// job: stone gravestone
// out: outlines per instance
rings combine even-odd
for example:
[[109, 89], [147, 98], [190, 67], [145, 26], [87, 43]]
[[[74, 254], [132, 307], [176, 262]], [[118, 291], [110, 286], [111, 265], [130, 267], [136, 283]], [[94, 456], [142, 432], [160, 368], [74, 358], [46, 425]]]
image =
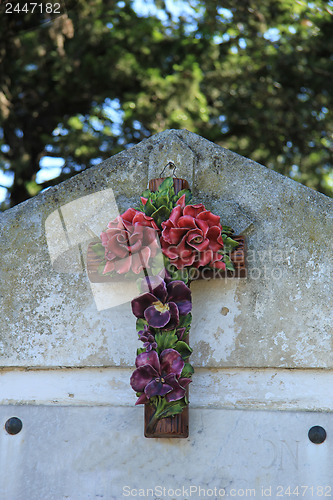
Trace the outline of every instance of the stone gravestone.
[[[154, 136], [1, 215], [1, 261], [0, 412], [2, 427], [0, 438], [0, 500], [83, 500], [97, 498], [114, 499], [142, 497], [154, 499], [244, 497], [285, 497], [318, 498], [332, 496], [333, 409], [332, 298], [332, 200], [262, 166], [215, 145], [188, 131], [169, 130]], [[88, 243], [113, 218], [135, 204], [149, 179], [158, 177], [169, 160], [176, 164], [174, 175], [188, 180], [195, 198], [246, 238], [248, 278], [193, 282], [192, 362], [196, 369], [190, 389], [190, 433], [188, 439], [146, 439], [143, 434], [143, 407], [134, 405], [136, 399], [129, 383], [138, 344], [129, 300], [136, 291], [129, 285], [120, 289], [108, 283], [94, 284], [88, 280], [85, 261]]]

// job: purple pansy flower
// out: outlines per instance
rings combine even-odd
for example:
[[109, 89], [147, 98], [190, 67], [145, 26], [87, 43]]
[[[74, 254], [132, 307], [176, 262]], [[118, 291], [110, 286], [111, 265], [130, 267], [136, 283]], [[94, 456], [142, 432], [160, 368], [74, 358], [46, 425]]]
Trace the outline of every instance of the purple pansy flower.
[[150, 326], [156, 328], [162, 328], [166, 330], [172, 330], [179, 324], [179, 315], [186, 315], [192, 310], [191, 297], [191, 291], [183, 281], [173, 281], [166, 285], [165, 281], [159, 276], [144, 278], [142, 285], [142, 290], [146, 292], [135, 298], [132, 302], [132, 310], [134, 315], [138, 318], [145, 318]]
[[144, 325], [144, 329], [139, 331], [138, 333], [139, 339], [140, 340], [144, 343], [142, 346], [146, 348], [146, 352], [148, 352], [152, 350], [153, 349], [157, 349], [157, 344], [154, 336], [147, 325]]
[[130, 381], [132, 388], [137, 392], [142, 392], [135, 404], [142, 404], [147, 403], [151, 397], [159, 395], [164, 397], [169, 402], [178, 400], [185, 396], [185, 388], [192, 380], [188, 378], [179, 378], [184, 366], [184, 362], [179, 353], [173, 349], [165, 349], [158, 357], [157, 351], [144, 352], [138, 355], [136, 359], [136, 365], [137, 369], [133, 372]]

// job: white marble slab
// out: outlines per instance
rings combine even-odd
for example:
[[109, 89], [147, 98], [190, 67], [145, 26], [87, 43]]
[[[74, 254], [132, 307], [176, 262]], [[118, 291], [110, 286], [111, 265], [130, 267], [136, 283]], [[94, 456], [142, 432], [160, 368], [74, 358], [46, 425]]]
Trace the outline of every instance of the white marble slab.
[[[100, 407], [60, 408], [21, 406], [1, 406], [0, 419], [3, 425], [8, 418], [14, 416], [22, 418], [23, 430], [15, 436], [9, 436], [3, 428], [0, 432], [0, 491], [2, 500], [83, 500], [94, 499], [117, 500], [139, 497], [165, 500], [210, 498], [217, 499], [224, 497], [235, 498], [249, 497], [264, 498], [296, 498], [296, 494], [288, 495], [298, 487], [300, 492], [297, 498], [312, 499], [332, 496], [333, 481], [331, 459], [333, 451], [333, 423], [331, 414], [315, 413], [192, 409], [190, 416], [190, 437], [186, 439], [147, 439], [143, 437], [143, 412], [138, 408], [110, 408]], [[308, 430], [315, 425], [321, 425], [327, 432], [327, 440], [318, 446], [308, 440]]]

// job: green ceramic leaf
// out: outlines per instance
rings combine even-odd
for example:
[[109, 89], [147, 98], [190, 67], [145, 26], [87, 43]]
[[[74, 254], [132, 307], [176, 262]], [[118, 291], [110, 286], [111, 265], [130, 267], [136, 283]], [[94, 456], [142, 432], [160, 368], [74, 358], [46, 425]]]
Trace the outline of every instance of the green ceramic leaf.
[[95, 254], [99, 257], [105, 257], [105, 250], [104, 246], [100, 243], [95, 243], [97, 244], [92, 245], [92, 247], [91, 247]]
[[182, 195], [187, 193], [190, 190], [186, 189], [184, 189], [180, 191], [176, 194], [178, 195], [175, 195], [176, 201], [178, 201], [178, 200]]
[[162, 418], [170, 417], [171, 416], [182, 413], [183, 409], [187, 406], [187, 404], [184, 398], [183, 399], [176, 401], [168, 403], [163, 410], [163, 411], [159, 412], [159, 417]]
[[141, 197], [148, 198], [150, 197], [151, 193], [152, 192], [148, 189], [146, 189], [141, 195]]
[[232, 271], [236, 270], [235, 269], [232, 262], [228, 256], [226, 255], [224, 255], [223, 261], [224, 261], [226, 265], [226, 269]]
[[152, 215], [156, 210], [156, 208], [152, 203], [150, 199], [149, 198], [145, 206], [145, 214], [149, 216], [153, 216]]
[[185, 316], [180, 316], [180, 320], [179, 323], [178, 328], [180, 327], [184, 327], [186, 328], [190, 326], [192, 321], [192, 315], [193, 314], [189, 313]]
[[154, 276], [158, 274], [164, 270], [164, 261], [162, 252], [158, 252], [156, 256], [149, 261], [150, 265], [151, 272]]
[[181, 377], [190, 378], [191, 378], [194, 372], [194, 370], [193, 366], [189, 363], [185, 363], [184, 367], [181, 374]]
[[179, 280], [184, 282], [186, 285], [188, 282], [189, 276], [189, 272], [187, 268], [179, 269], [179, 270], [173, 265], [169, 262], [165, 265], [170, 275], [171, 280], [176, 281], [174, 280]]
[[222, 229], [224, 233], [225, 233], [229, 236], [233, 234], [234, 231], [233, 230], [230, 226], [222, 225]]
[[173, 184], [167, 191], [168, 197], [169, 199], [173, 199], [171, 198], [173, 197], [175, 193]]
[[166, 349], [170, 348], [174, 348], [175, 344], [177, 343], [178, 339], [177, 335], [174, 332], [174, 330], [170, 330], [172, 331], [167, 331], [159, 333], [155, 335], [155, 340], [157, 344], [159, 353]]
[[173, 187], [173, 177], [167, 177], [161, 184], [158, 189], [159, 192], [169, 189], [171, 187]]
[[143, 330], [145, 325], [147, 325], [148, 324], [146, 320], [142, 318], [138, 318], [140, 319], [137, 319], [136, 324], [136, 330], [137, 332]]
[[[176, 201], [178, 201], [181, 196], [185, 194], [185, 203], [186, 205], [189, 204], [192, 199], [192, 194], [190, 190], [188, 189], [182, 189], [176, 196]], [[176, 203], [175, 204], [176, 206]]]
[[226, 253], [231, 252], [240, 245], [239, 244], [239, 243], [227, 236], [222, 235], [222, 237], [224, 244], [224, 252]]
[[162, 222], [168, 219], [170, 214], [170, 210], [165, 206], [163, 206], [161, 207], [153, 213], [151, 215], [159, 228], [161, 226]]
[[167, 195], [162, 195], [158, 197], [157, 196], [156, 203], [156, 208], [161, 208], [159, 207], [166, 206], [167, 208], [169, 201], [169, 199]]
[[190, 357], [190, 356], [193, 351], [188, 345], [188, 344], [182, 341], [178, 341], [175, 346], [174, 349], [178, 351], [181, 355], [184, 360], [185, 360]]
[[[103, 275], [103, 273], [105, 266], [105, 262], [101, 263], [98, 267], [98, 274]], [[107, 273], [108, 276], [111, 273]]]

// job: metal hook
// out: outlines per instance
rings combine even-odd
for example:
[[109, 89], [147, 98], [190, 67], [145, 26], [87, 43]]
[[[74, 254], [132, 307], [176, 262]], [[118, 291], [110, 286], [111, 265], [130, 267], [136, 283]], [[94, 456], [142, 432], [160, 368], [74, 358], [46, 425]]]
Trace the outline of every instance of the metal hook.
[[169, 161], [164, 167], [161, 172], [160, 175], [161, 178], [164, 172], [167, 167], [173, 168], [172, 176], [175, 176], [175, 171], [177, 167], [173, 161]]

